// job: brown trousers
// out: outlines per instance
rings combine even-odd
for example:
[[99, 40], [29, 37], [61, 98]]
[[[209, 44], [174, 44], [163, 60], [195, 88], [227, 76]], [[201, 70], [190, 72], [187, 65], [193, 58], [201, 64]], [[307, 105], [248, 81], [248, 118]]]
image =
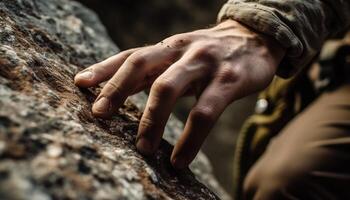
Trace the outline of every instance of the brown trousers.
[[333, 91], [324, 93], [288, 124], [270, 143], [264, 154], [259, 159], [249, 171], [244, 181], [243, 190], [244, 199], [263, 200], [278, 200], [291, 199], [314, 200], [331, 200], [335, 199], [340, 200], [350, 200], [350, 84], [346, 84]]

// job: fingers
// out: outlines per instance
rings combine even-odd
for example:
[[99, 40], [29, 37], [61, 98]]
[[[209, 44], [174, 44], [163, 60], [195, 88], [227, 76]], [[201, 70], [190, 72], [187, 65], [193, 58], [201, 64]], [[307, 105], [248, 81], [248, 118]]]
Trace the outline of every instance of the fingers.
[[208, 67], [201, 63], [190, 63], [185, 55], [182, 59], [175, 63], [156, 80], [152, 86], [151, 90], [144, 113], [140, 122], [137, 139], [136, 148], [142, 153], [146, 155], [152, 154], [158, 147], [161, 140], [166, 123], [177, 99], [187, 91], [191, 85], [191, 83], [206, 75]]
[[117, 72], [114, 75], [106, 84], [97, 98], [92, 108], [93, 114], [98, 117], [108, 118], [121, 106], [129, 95], [133, 94], [137, 90], [143, 89], [152, 82], [162, 73], [169, 67], [169, 65], [177, 59], [176, 52], [169, 50], [164, 50], [164, 48], [157, 46], [151, 46], [137, 51], [128, 57]]
[[140, 49], [138, 48], [134, 48], [136, 49], [132, 49], [125, 51], [124, 51], [103, 61], [99, 63], [93, 65], [85, 69], [77, 74], [74, 79], [75, 84], [80, 87], [90, 87], [98, 85], [98, 84], [107, 80], [111, 78], [113, 75], [130, 55], [136, 51]]
[[216, 122], [230, 101], [231, 97], [230, 93], [228, 93], [220, 88], [221, 85], [217, 83], [213, 83], [205, 89], [195, 105], [192, 109], [187, 120], [183, 133], [176, 144], [174, 148], [173, 152], [171, 156], [171, 162], [173, 166], [177, 169], [182, 169], [188, 166], [195, 157], [199, 151], [205, 139]]

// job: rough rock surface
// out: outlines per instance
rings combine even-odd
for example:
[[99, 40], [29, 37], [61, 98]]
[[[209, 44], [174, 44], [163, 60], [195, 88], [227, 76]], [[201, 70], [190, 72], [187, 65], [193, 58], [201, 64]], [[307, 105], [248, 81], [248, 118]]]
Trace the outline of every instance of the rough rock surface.
[[37, 200], [56, 199], [218, 199], [218, 197], [196, 179], [190, 170], [174, 171], [169, 162], [171, 147], [165, 140], [153, 158], [145, 158], [136, 152], [134, 143], [140, 112], [129, 100], [113, 120], [99, 120], [90, 115], [91, 104], [100, 88], [88, 89], [79, 89], [75, 87], [72, 80], [75, 73], [87, 66], [111, 55], [119, 51], [110, 40], [94, 14], [77, 3], [66, 0], [0, 0], [0, 199], [33, 199]]

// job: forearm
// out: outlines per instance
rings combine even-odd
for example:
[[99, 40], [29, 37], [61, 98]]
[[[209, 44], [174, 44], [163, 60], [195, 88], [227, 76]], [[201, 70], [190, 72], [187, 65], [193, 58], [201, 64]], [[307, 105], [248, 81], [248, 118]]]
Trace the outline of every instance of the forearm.
[[350, 1], [340, 0], [286, 0], [282, 1], [272, 0], [229, 0], [224, 6], [220, 12], [219, 17], [219, 22], [229, 18], [236, 20], [258, 31], [271, 36], [275, 38], [287, 51], [286, 55], [277, 71], [277, 75], [284, 77], [288, 77], [292, 75], [301, 68], [310, 62], [310, 61], [317, 53], [326, 39], [344, 30], [349, 26], [350, 20]]

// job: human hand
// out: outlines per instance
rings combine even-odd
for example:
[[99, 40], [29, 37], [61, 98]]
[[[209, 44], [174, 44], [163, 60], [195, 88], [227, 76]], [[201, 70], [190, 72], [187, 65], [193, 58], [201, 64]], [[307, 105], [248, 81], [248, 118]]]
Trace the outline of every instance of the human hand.
[[230, 19], [211, 28], [172, 36], [155, 45], [125, 51], [92, 66], [77, 74], [75, 78], [75, 85], [82, 87], [91, 87], [108, 80], [92, 107], [93, 114], [98, 117], [110, 117], [123, 104], [127, 97], [147, 88], [151, 88], [146, 107], [141, 119], [138, 131], [136, 148], [143, 154], [150, 155], [157, 149], [161, 140], [165, 125], [177, 99], [184, 95], [197, 95], [197, 100], [188, 117], [183, 133], [177, 142], [171, 156], [171, 161], [174, 167], [180, 169], [185, 168], [193, 160], [214, 124], [227, 106], [235, 100], [265, 88], [271, 81], [278, 65], [286, 51], [273, 39], [253, 31], [237, 22]]

